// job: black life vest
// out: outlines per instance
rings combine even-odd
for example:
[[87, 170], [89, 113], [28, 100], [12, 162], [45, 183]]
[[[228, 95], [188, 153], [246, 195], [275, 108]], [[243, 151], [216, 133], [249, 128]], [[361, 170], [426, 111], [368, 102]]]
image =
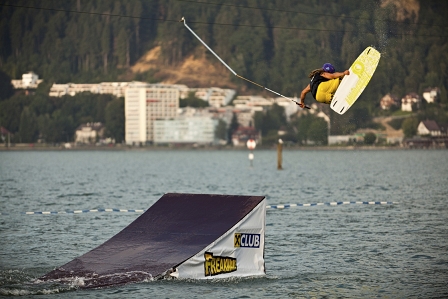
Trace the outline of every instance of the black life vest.
[[313, 94], [314, 99], [316, 99], [316, 95], [318, 87], [320, 83], [328, 81], [329, 79], [323, 77], [319, 74], [315, 74], [311, 79], [310, 86], [312, 96]]

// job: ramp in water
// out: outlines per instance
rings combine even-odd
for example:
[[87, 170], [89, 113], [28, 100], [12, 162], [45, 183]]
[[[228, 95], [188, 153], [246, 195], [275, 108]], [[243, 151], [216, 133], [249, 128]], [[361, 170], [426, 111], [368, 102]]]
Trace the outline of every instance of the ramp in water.
[[249, 196], [169, 193], [163, 196], [143, 214], [119, 233], [95, 249], [44, 275], [39, 279], [45, 281], [54, 280], [65, 283], [77, 282], [83, 288], [95, 288], [155, 279], [168, 275], [177, 278], [203, 278], [265, 275], [264, 260], [265, 201], [263, 196]]

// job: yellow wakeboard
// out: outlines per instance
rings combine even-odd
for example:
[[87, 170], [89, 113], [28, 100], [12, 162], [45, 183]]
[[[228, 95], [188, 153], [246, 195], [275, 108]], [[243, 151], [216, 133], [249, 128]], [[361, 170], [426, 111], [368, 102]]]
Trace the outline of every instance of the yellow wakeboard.
[[330, 104], [332, 110], [342, 115], [351, 107], [365, 89], [373, 75], [379, 62], [381, 55], [377, 50], [371, 47], [367, 47], [359, 56], [352, 65], [349, 70], [350, 71], [350, 75], [345, 76], [341, 82]]

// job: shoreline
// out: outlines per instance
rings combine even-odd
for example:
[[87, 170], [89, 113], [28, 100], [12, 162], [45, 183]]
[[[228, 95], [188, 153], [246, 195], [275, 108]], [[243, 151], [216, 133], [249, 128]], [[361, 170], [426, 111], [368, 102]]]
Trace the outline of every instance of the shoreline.
[[[135, 146], [120, 145], [108, 146], [76, 146], [68, 148], [63, 146], [24, 144], [18, 144], [8, 147], [0, 144], [0, 152], [13, 151], [249, 151], [246, 147], [206, 146], [143, 146], [139, 147]], [[367, 146], [363, 145], [355, 146], [291, 146], [283, 147], [283, 151], [340, 151], [344, 150], [349, 151], [360, 150], [364, 151], [381, 150], [446, 150], [446, 148], [426, 147], [413, 148], [400, 146]], [[264, 151], [268, 150], [277, 151], [277, 145], [264, 147], [262, 146], [257, 147], [254, 151]]]

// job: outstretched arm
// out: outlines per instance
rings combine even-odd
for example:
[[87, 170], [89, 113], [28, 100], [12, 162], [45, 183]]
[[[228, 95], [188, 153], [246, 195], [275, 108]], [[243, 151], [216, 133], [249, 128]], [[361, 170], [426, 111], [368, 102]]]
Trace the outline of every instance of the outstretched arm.
[[306, 107], [304, 103], [305, 97], [307, 93], [311, 91], [310, 86], [310, 84], [309, 84], [302, 90], [300, 98], [300, 103], [298, 104], [301, 108], [305, 108]]
[[338, 78], [343, 77], [350, 74], [349, 70], [345, 70], [344, 72], [338, 72], [332, 73], [324, 72], [320, 74], [323, 77], [327, 79], [334, 79]]

